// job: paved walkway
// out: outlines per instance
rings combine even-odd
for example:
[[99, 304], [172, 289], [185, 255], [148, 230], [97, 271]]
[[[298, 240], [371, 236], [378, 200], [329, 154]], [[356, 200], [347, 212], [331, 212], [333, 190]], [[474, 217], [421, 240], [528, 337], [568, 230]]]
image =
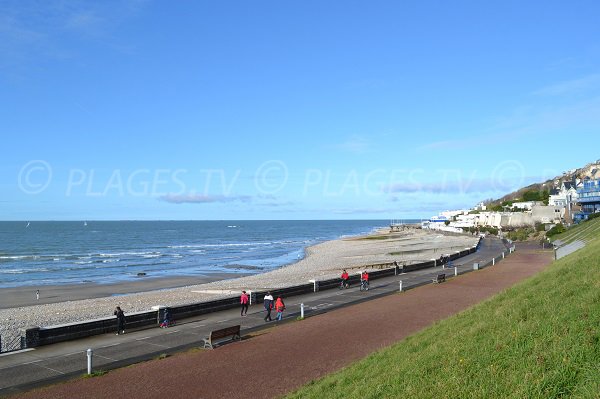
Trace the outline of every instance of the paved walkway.
[[[198, 398], [237, 397], [271, 397], [283, 394], [307, 382], [336, 370], [382, 347], [395, 342], [439, 320], [464, 309], [536, 272], [551, 261], [552, 253], [539, 251], [538, 247], [523, 247], [497, 266], [449, 280], [446, 284], [427, 286], [398, 295], [388, 295], [397, 290], [399, 278], [406, 285], [422, 285], [441, 269], [374, 281], [372, 291], [363, 294], [355, 289], [341, 291], [331, 290], [298, 299], [309, 305], [307, 311], [328, 313], [302, 321], [280, 325], [266, 333], [258, 333], [242, 342], [225, 345], [217, 350], [183, 354], [114, 371], [102, 377], [69, 382], [22, 395], [26, 397], [59, 398], [72, 396], [72, 392], [79, 392], [86, 397], [193, 397]], [[118, 337], [99, 336], [95, 347], [91, 339], [50, 346], [10, 357], [13, 365], [0, 363], [0, 382], [5, 384], [2, 393], [30, 387], [38, 381], [45, 383], [54, 379], [79, 374], [85, 369], [85, 356], [82, 351], [88, 345], [95, 348], [95, 366], [104, 368], [121, 365], [176, 349], [197, 346], [202, 336], [216, 324], [227, 325], [240, 322], [246, 334], [264, 325], [261, 312], [255, 311], [249, 317], [240, 319], [236, 310], [212, 315], [223, 320], [196, 320], [168, 330], [153, 329]], [[459, 269], [464, 272], [475, 262], [485, 259], [485, 254], [495, 243], [489, 240], [478, 253], [463, 259]], [[330, 309], [362, 301], [356, 306], [335, 310]], [[297, 309], [295, 301], [288, 301], [288, 308]], [[37, 381], [22, 381], [33, 374]], [[365, 302], [366, 297], [387, 296]], [[82, 347], [69, 353], [65, 349], [75, 349], [74, 344]], [[288, 314], [288, 319], [293, 319], [296, 314]], [[32, 356], [27, 362], [24, 356]]]

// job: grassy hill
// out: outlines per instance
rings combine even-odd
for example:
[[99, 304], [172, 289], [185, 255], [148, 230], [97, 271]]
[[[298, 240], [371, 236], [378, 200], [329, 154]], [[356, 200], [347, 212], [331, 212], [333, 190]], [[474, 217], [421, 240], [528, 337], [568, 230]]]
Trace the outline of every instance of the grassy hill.
[[552, 238], [552, 243], [558, 240], [566, 244], [570, 243], [576, 240], [581, 240], [588, 243], [599, 237], [600, 237], [600, 218], [596, 218], [582, 223], [578, 225], [574, 226], [565, 232]]
[[[561, 397], [600, 398], [600, 238], [590, 233], [590, 240], [585, 248], [554, 263], [545, 271], [491, 299], [374, 354], [337, 373], [310, 384], [288, 397], [293, 398], [394, 398], [398, 397], [425, 398], [557, 398]], [[598, 221], [587, 226], [598, 226]]]

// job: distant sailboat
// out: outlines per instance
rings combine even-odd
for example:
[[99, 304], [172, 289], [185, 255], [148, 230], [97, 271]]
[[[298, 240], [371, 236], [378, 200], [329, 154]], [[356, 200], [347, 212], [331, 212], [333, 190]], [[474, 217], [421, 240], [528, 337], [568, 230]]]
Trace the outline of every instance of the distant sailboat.
[[83, 225], [86, 226], [87, 226], [87, 222], [85, 220]]
[[28, 222], [26, 226], [27, 229], [30, 225], [30, 222]]

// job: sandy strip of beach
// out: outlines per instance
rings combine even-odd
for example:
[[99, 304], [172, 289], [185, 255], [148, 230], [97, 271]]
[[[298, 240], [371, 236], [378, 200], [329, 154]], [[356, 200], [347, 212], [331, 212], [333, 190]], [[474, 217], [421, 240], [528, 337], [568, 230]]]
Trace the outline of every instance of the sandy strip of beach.
[[[88, 283], [61, 285], [30, 286], [0, 289], [0, 309], [14, 308], [70, 301], [116, 296], [182, 287], [184, 286], [205, 284], [210, 282], [242, 277], [246, 274], [234, 273], [211, 273], [204, 276], [181, 276], [159, 277], [140, 277], [135, 280], [104, 284]], [[39, 299], [35, 296], [38, 289], [40, 293]]]
[[[261, 290], [278, 288], [305, 283], [312, 279], [325, 279], [338, 277], [344, 267], [351, 273], [358, 273], [369, 265], [394, 261], [411, 263], [437, 259], [442, 255], [470, 248], [478, 242], [478, 238], [466, 235], [448, 235], [416, 229], [401, 232], [384, 234], [380, 232], [373, 236], [348, 238], [324, 242], [306, 249], [306, 257], [298, 262], [269, 272], [224, 280], [219, 276], [212, 276], [219, 280], [206, 283], [196, 277], [160, 278], [106, 285], [83, 284], [72, 286], [57, 286], [40, 289], [40, 300], [48, 303], [23, 306], [32, 302], [23, 298], [35, 299], [35, 290], [40, 287], [23, 287], [16, 289], [0, 289], [0, 296], [4, 308], [0, 310], [0, 334], [4, 337], [16, 336], [20, 330], [29, 326], [48, 326], [111, 316], [115, 306], [120, 305], [126, 313], [147, 311], [156, 305], [174, 306], [239, 295], [240, 290]], [[4, 306], [5, 299], [8, 306], [12, 303], [24, 305], [15, 307]], [[52, 303], [50, 296], [63, 301]]]

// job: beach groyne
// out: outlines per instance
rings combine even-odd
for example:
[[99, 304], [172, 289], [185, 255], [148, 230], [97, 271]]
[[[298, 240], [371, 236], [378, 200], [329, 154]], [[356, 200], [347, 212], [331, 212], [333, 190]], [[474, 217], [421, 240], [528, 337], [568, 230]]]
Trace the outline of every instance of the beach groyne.
[[[21, 331], [22, 349], [31, 348], [98, 335], [116, 332], [116, 319], [112, 317], [102, 318], [45, 327], [35, 326], [26, 328]], [[238, 307], [239, 299], [237, 295], [231, 297], [209, 301], [168, 307], [173, 319], [179, 320]], [[370, 277], [374, 280], [381, 278], [439, 266], [440, 262], [437, 258], [429, 261], [407, 264], [402, 264], [395, 262], [372, 264], [363, 266], [364, 269], [370, 269]], [[339, 278], [332, 278], [288, 287], [268, 290], [275, 296], [290, 297], [317, 291], [337, 288], [340, 283]], [[126, 330], [131, 330], [156, 327], [163, 318], [164, 306], [158, 306], [154, 310], [127, 314]], [[446, 260], [452, 261], [476, 252], [481, 243], [480, 239], [477, 244], [451, 254], [446, 254]], [[266, 290], [251, 292], [252, 303], [262, 303]], [[360, 278], [356, 273], [350, 277], [350, 283], [358, 283]]]

